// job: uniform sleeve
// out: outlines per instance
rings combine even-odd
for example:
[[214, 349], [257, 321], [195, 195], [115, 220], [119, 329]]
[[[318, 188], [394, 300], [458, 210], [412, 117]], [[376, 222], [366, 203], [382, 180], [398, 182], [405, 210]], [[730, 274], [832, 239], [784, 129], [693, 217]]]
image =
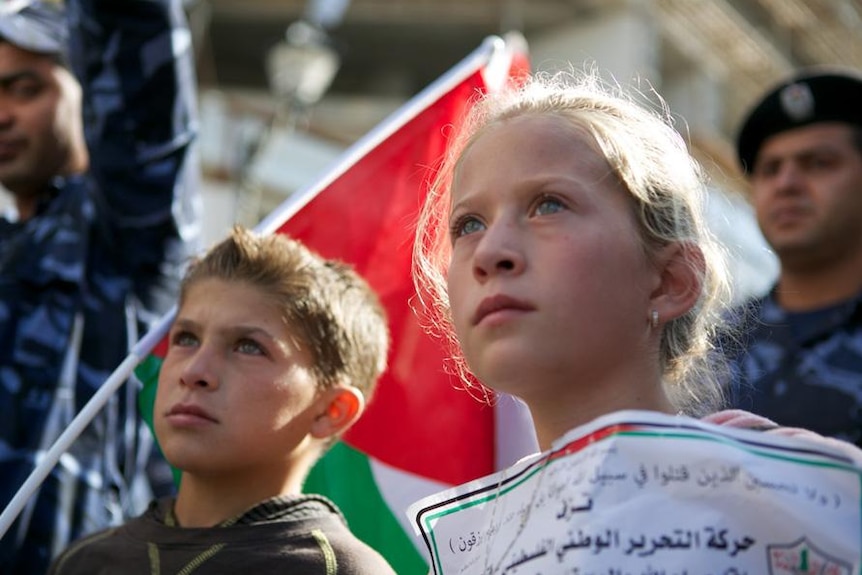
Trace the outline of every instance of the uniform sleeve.
[[90, 176], [98, 204], [104, 213], [104, 223], [134, 278], [143, 281], [166, 272], [165, 263], [179, 265], [196, 251], [200, 208], [200, 177], [194, 142], [197, 129], [196, 92], [191, 35], [179, 0], [67, 0], [70, 34], [70, 65], [82, 85], [84, 126], [90, 157]]

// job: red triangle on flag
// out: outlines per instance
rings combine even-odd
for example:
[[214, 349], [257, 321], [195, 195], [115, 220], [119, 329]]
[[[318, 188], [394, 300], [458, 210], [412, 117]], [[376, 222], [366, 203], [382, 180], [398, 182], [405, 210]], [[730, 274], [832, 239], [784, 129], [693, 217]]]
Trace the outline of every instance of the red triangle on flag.
[[525, 52], [509, 50], [500, 38], [493, 38], [451, 73], [460, 77], [444, 77], [414, 100], [417, 109], [399, 122], [328, 183], [305, 204], [276, 227], [277, 232], [290, 234], [326, 257], [339, 259], [353, 264], [379, 294], [389, 316], [392, 343], [388, 367], [366, 412], [345, 436], [346, 443], [394, 467], [449, 484], [461, 483], [494, 471], [494, 409], [478, 401], [462, 389], [457, 379], [443, 372], [447, 350], [425, 333], [410, 306], [415, 294], [410, 273], [414, 225], [430, 178], [445, 150], [448, 137], [470, 103], [491, 84], [498, 84], [529, 69]]

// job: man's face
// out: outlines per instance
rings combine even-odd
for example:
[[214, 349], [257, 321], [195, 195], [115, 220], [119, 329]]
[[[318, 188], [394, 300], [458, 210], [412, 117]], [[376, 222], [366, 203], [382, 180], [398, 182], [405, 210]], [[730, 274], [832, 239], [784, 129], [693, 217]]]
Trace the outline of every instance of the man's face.
[[51, 57], [22, 50], [6, 42], [0, 42], [0, 183], [18, 198], [35, 197], [43, 191], [46, 184], [54, 176], [69, 170], [75, 146], [80, 145], [80, 88], [71, 74]]
[[857, 258], [862, 250], [862, 155], [855, 141], [852, 126], [836, 123], [819, 123], [780, 133], [767, 139], [758, 153], [751, 179], [754, 205], [760, 226], [765, 237], [782, 261], [782, 265], [802, 270], [831, 265], [831, 262]]

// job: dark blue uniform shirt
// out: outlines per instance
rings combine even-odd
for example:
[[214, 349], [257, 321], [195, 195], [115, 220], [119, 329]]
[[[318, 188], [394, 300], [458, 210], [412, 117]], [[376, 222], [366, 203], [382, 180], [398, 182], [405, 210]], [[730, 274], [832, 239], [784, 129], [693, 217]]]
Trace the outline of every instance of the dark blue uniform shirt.
[[731, 354], [731, 401], [733, 405], [765, 416], [782, 425], [807, 428], [824, 435], [845, 439], [862, 446], [862, 294], [851, 300], [825, 309], [802, 313], [789, 313], [778, 306], [771, 293], [741, 308], [742, 333], [737, 353]]

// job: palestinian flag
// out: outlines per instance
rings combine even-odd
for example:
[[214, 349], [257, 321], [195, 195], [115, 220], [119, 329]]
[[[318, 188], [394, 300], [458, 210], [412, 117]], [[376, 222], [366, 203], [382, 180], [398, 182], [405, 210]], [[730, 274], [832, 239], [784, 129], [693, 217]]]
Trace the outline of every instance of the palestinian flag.
[[[411, 278], [412, 232], [433, 169], [442, 157], [452, 125], [459, 121], [468, 103], [483, 91], [496, 89], [527, 71], [528, 64], [522, 38], [492, 38], [346, 151], [335, 167], [318, 183], [293, 195], [257, 227], [260, 233], [285, 233], [302, 241], [322, 255], [352, 263], [378, 293], [389, 315], [392, 344], [388, 366], [364, 415], [312, 470], [304, 490], [324, 494], [338, 503], [354, 533], [382, 553], [400, 575], [427, 574], [429, 564], [420, 541], [414, 535], [405, 512], [409, 504], [426, 495], [495, 472], [498, 454], [495, 408], [484, 405], [459, 388], [459, 383], [443, 371], [445, 352], [440, 342], [426, 335], [409, 305], [415, 294]], [[150, 412], [163, 348], [156, 347], [153, 354], [137, 368], [136, 374], [146, 385], [142, 408]]]

